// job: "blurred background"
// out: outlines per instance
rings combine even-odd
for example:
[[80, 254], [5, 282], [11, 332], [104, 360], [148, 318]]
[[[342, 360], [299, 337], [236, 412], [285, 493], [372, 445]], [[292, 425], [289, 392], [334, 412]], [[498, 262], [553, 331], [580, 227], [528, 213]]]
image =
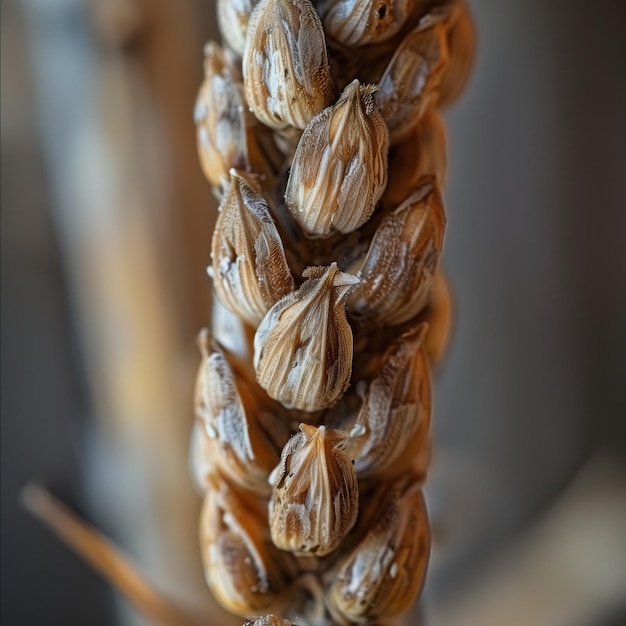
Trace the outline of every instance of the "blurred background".
[[[119, 544], [156, 586], [208, 615], [206, 624], [237, 624], [213, 605], [203, 582], [197, 544], [198, 497], [191, 490], [186, 457], [192, 421], [192, 388], [198, 359], [194, 337], [209, 318], [210, 292], [205, 273], [216, 206], [197, 164], [192, 108], [201, 79], [202, 43], [216, 35], [213, 2], [197, 0], [1, 0], [1, 89], [2, 525], [1, 618], [3, 624], [145, 624], [142, 618], [19, 506], [19, 491], [30, 479], [38, 479]], [[437, 377], [433, 467], [427, 490], [436, 542], [421, 614], [427, 626], [617, 626], [626, 624], [626, 308], [626, 36], [626, 4], [618, 0], [470, 0], [480, 41], [474, 73], [464, 97], [446, 113], [449, 134], [448, 219], [444, 264], [454, 289], [457, 319], [452, 347]]]

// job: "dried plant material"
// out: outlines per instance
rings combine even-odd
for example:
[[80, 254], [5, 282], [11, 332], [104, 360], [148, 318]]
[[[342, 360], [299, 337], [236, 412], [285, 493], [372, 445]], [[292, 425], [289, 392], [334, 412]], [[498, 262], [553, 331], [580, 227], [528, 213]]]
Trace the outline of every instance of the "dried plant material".
[[434, 177], [441, 188], [445, 182], [447, 161], [446, 156], [446, 134], [441, 118], [435, 108], [431, 107], [426, 111], [418, 125], [411, 131], [406, 139], [392, 148], [389, 157], [389, 181], [381, 201], [383, 208], [387, 210], [394, 210], [419, 187], [420, 180], [426, 177]]
[[430, 539], [428, 520], [423, 496], [419, 486], [409, 478], [398, 481], [395, 485], [381, 487], [379, 491], [371, 496], [370, 501], [376, 512], [369, 524], [364, 538], [346, 559], [330, 588], [328, 595], [328, 606], [335, 620], [346, 626], [353, 624], [370, 624], [394, 618], [408, 610], [419, 594], [422, 587], [429, 555]]
[[464, 89], [470, 75], [476, 48], [476, 38], [474, 24], [466, 0], [460, 0], [455, 3], [457, 8], [448, 35], [448, 45], [450, 61], [440, 88], [439, 107], [447, 106], [456, 100]]
[[192, 479], [193, 485], [197, 492], [204, 494], [210, 486], [210, 476], [218, 471], [215, 461], [213, 440], [209, 438], [203, 425], [197, 420], [193, 425], [189, 449], [189, 472]]
[[289, 600], [290, 607], [287, 616], [297, 620], [301, 626], [328, 626], [328, 614], [326, 610], [324, 601], [325, 591], [323, 583], [319, 576], [310, 565], [319, 564], [324, 560], [311, 556], [298, 557], [303, 572], [289, 589]]
[[329, 267], [310, 267], [302, 275], [308, 279], [298, 290], [286, 296], [273, 306], [259, 325], [255, 338], [254, 365], [260, 385], [285, 407], [313, 411], [330, 407], [339, 399], [348, 386], [352, 367], [353, 341], [352, 332], [345, 315], [345, 301], [351, 288], [359, 281], [356, 277], [339, 271], [336, 262]]
[[244, 85], [249, 106], [258, 119], [271, 128], [279, 130], [292, 126], [303, 130], [313, 116], [324, 108], [332, 98], [329, 67], [321, 22], [310, 0], [261, 0], [254, 10], [250, 19], [243, 61]]
[[[355, 460], [355, 466], [359, 479], [374, 476], [381, 480], [385, 473], [401, 474], [407, 470], [407, 462], [413, 466], [421, 455], [420, 469], [424, 468], [428, 459], [428, 436], [431, 407], [431, 397], [430, 378], [427, 359], [422, 348], [427, 330], [426, 324], [421, 325], [403, 334], [389, 351], [380, 371], [368, 387], [357, 421], [364, 429], [361, 448]], [[401, 458], [407, 449], [410, 457], [401, 462]], [[419, 428], [419, 441], [413, 437]]]
[[246, 136], [248, 161], [249, 165], [246, 171], [251, 172], [258, 176], [259, 183], [264, 191], [273, 196], [284, 165], [285, 156], [278, 145], [277, 138], [274, 132], [256, 119], [248, 109], [246, 113]]
[[422, 587], [430, 540], [421, 487], [430, 463], [431, 382], [429, 365], [439, 359], [449, 333], [450, 303], [436, 266], [441, 252], [446, 219], [440, 190], [446, 177], [446, 139], [439, 108], [455, 96], [468, 73], [474, 32], [463, 0], [218, 0], [218, 13], [230, 65], [212, 72], [230, 80], [235, 91], [214, 80], [216, 107], [200, 116], [209, 129], [230, 120], [229, 146], [239, 141], [241, 148], [229, 154], [214, 148], [206, 170], [222, 203], [213, 242], [210, 272], [214, 279], [213, 326], [220, 343], [203, 344], [190, 463], [195, 484], [205, 498], [202, 541], [207, 579], [222, 606], [250, 616], [244, 626], [290, 626], [282, 618], [295, 617], [304, 624], [349, 626], [387, 623], [410, 606]]
[[205, 56], [204, 67], [205, 77], [197, 98], [194, 110], [194, 119], [196, 124], [198, 151], [203, 172], [213, 187], [221, 185], [223, 179], [227, 179], [230, 168], [246, 169], [248, 163], [246, 139], [245, 102], [242, 85], [238, 83], [221, 47], [216, 42], [209, 42], [205, 47]]
[[277, 550], [266, 535], [267, 522], [258, 512], [249, 500], [244, 501], [222, 481], [209, 491], [204, 503], [200, 523], [200, 532], [202, 555], [206, 579], [217, 600], [230, 611], [243, 617], [269, 609], [285, 586], [287, 577], [292, 569], [288, 560], [288, 555]]
[[270, 527], [272, 539], [277, 547], [298, 554], [311, 554], [322, 556], [334, 551], [355, 523], [358, 511], [358, 488], [355, 470], [351, 458], [346, 452], [350, 437], [349, 433], [301, 424], [299, 433], [292, 437], [283, 450], [280, 463], [272, 475], [272, 480], [274, 487], [270, 504]]
[[226, 307], [253, 326], [257, 326], [269, 309], [282, 297], [293, 291], [294, 282], [285, 257], [282, 242], [270, 214], [266, 201], [260, 194], [258, 186], [252, 178], [237, 170], [230, 170], [230, 183], [220, 205], [220, 211], [213, 237], [212, 254], [212, 273], [216, 295]]
[[43, 488], [35, 483], [29, 483], [23, 490], [21, 496], [22, 503], [29, 512], [37, 518], [53, 532], [79, 556], [118, 590], [152, 623], [164, 626], [197, 626], [197, 619], [188, 609], [168, 598], [150, 584], [147, 579], [121, 550], [103, 535], [89, 525]]
[[326, 237], [334, 231], [348, 233], [357, 229], [369, 219], [387, 184], [388, 132], [382, 117], [374, 105], [374, 86], [361, 86], [358, 80], [354, 80], [343, 92], [335, 105], [324, 110], [312, 119], [301, 137], [292, 165], [285, 194], [285, 201], [290, 211], [303, 230], [311, 236]]
[[[195, 409], [196, 417], [206, 436], [196, 441], [194, 474], [202, 486], [213, 468], [218, 469], [236, 482], [255, 492], [268, 493], [267, 482], [269, 474], [278, 461], [282, 440], [280, 423], [273, 430], [263, 417], [263, 408], [250, 397], [246, 399], [245, 383], [241, 376], [235, 377], [230, 364], [222, 352], [210, 348], [207, 330], [200, 333], [199, 344], [202, 354], [202, 359], [197, 378]], [[246, 405], [256, 408], [246, 411]]]
[[254, 330], [249, 326], [240, 318], [228, 309], [221, 303], [220, 298], [213, 298], [211, 316], [211, 335], [217, 343], [231, 354], [242, 360], [250, 360], [253, 353], [253, 345]]
[[249, 619], [244, 622], [243, 626], [296, 626], [292, 622], [278, 617], [274, 615], [268, 615], [254, 619]]
[[271, 187], [282, 164], [282, 156], [275, 143], [271, 131], [260, 123], [249, 113], [245, 99], [243, 85], [240, 81], [239, 74], [218, 44], [210, 41], [205, 47], [205, 78], [198, 95], [194, 110], [194, 117], [196, 125], [198, 151], [203, 172], [218, 195], [229, 174], [231, 168], [255, 172], [266, 187]]
[[379, 82], [379, 89], [375, 96], [376, 103], [389, 129], [390, 142], [394, 144], [403, 140], [417, 124], [425, 111], [438, 97], [438, 89], [444, 75], [448, 60], [447, 37], [449, 11], [433, 11], [421, 21], [419, 25], [406, 36], [398, 48]]
[[350, 296], [348, 303], [349, 309], [355, 316], [366, 317], [386, 326], [396, 326], [412, 319], [424, 308], [430, 296], [436, 264], [443, 245], [443, 237], [445, 226], [445, 216], [442, 199], [435, 181], [428, 180], [391, 214], [385, 217], [378, 228], [358, 274], [361, 281]]
[[438, 267], [435, 274], [431, 299], [422, 319], [429, 325], [424, 346], [430, 362], [435, 366], [439, 365], [443, 358], [450, 342], [453, 323], [453, 306], [450, 286], [443, 271]]
[[219, 27], [223, 38], [230, 48], [239, 56], [243, 56], [245, 46], [247, 29], [251, 13], [258, 0], [218, 0], [217, 5], [217, 15]]
[[414, 7], [415, 0], [328, 0], [323, 15], [324, 26], [327, 33], [338, 42], [348, 47], [352, 47], [375, 43], [381, 43], [391, 38], [402, 28]]

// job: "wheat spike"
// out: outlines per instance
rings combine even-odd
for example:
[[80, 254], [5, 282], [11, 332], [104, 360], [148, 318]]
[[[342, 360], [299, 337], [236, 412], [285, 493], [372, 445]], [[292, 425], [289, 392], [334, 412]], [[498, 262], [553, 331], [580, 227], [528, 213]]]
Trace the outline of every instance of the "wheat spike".
[[218, 8], [224, 43], [206, 45], [206, 75], [196, 106], [199, 156], [208, 181], [221, 203], [210, 268], [216, 298], [210, 339], [205, 330], [200, 341], [203, 355], [196, 391], [196, 415], [191, 458], [192, 474], [205, 500], [200, 532], [207, 581], [220, 603], [252, 624], [372, 625], [390, 622], [411, 607], [423, 587], [430, 547], [429, 525], [422, 489], [430, 459], [431, 366], [440, 359], [450, 330], [449, 292], [437, 264], [442, 251], [446, 219], [441, 189], [446, 176], [445, 135], [438, 109], [458, 96], [468, 76], [473, 50], [473, 28], [463, 0], [220, 0]]

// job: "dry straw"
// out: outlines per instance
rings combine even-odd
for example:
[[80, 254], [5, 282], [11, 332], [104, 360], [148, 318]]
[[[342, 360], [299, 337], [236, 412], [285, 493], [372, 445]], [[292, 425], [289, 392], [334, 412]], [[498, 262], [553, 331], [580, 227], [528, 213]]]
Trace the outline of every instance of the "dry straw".
[[450, 325], [447, 290], [437, 266], [442, 250], [446, 220], [441, 190], [445, 177], [445, 136], [438, 109], [458, 96], [466, 80], [472, 56], [472, 28], [466, 5], [459, 0], [219, 0], [217, 9], [224, 44], [210, 43], [205, 48], [205, 79], [198, 96], [195, 113], [200, 161], [220, 205], [210, 267], [216, 298], [212, 331], [201, 334], [202, 361], [197, 381], [196, 420], [190, 456], [194, 480], [205, 498], [200, 530], [206, 580], [222, 606], [259, 626], [282, 626], [293, 620], [300, 624], [378, 624], [388, 622], [409, 609], [422, 590], [430, 549], [429, 524], [422, 490], [430, 457], [431, 365], [440, 358]]

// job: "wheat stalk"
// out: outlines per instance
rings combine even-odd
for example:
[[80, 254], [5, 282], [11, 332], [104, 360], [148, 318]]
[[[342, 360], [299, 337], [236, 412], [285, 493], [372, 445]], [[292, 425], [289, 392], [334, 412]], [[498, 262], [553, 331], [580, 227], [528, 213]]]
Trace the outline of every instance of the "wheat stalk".
[[[228, 610], [245, 617], [274, 613], [302, 624], [376, 624], [394, 619], [413, 605], [423, 585], [430, 549], [430, 533], [422, 489], [430, 458], [431, 366], [440, 356], [448, 333], [449, 309], [445, 284], [436, 266], [442, 250], [446, 219], [441, 191], [445, 176], [445, 135], [438, 109], [458, 95], [467, 77], [473, 44], [471, 24], [465, 4], [459, 1], [381, 0], [218, 0], [218, 13], [224, 46], [212, 42], [205, 48], [205, 78], [195, 107], [200, 161], [221, 207], [212, 241], [211, 274], [216, 295], [212, 328], [199, 336], [202, 359], [197, 381], [191, 464], [194, 481], [205, 497], [200, 529], [206, 579], [216, 598]], [[261, 626], [288, 623], [268, 615], [246, 623]]]

